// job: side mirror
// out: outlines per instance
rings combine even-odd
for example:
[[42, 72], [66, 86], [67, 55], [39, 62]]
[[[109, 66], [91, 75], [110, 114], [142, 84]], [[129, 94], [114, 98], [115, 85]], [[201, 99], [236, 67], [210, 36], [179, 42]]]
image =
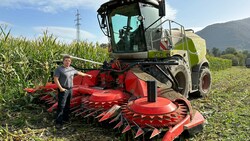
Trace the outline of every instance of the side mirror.
[[165, 0], [159, 0], [159, 16], [161, 17], [165, 16], [166, 12], [165, 14]]
[[106, 27], [106, 16], [102, 14], [101, 17], [102, 18], [101, 23], [101, 27], [104, 28]]

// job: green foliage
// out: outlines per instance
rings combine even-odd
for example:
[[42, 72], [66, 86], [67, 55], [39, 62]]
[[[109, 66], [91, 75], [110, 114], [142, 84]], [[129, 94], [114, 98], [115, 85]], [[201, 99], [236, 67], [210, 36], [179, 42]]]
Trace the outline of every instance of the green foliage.
[[210, 69], [213, 70], [217, 71], [219, 70], [223, 70], [231, 67], [232, 66], [232, 62], [231, 60], [225, 59], [220, 58], [207, 55], [208, 56], [206, 56], [210, 64]]
[[228, 48], [227, 48], [223, 51], [222, 52], [217, 48], [212, 48], [212, 50], [211, 51], [213, 56], [222, 58], [232, 60], [232, 65], [235, 66], [244, 66], [245, 64], [245, 60], [250, 57], [250, 53], [249, 52], [245, 50], [246, 51], [240, 51], [235, 49], [237, 48], [230, 47]]
[[237, 57], [233, 54], [224, 54], [226, 55], [221, 55], [221, 58], [225, 59], [232, 60], [232, 65], [234, 66], [238, 66], [239, 64], [239, 58]]
[[237, 54], [237, 50], [236, 49], [232, 47], [229, 47], [225, 49], [226, 50], [221, 53], [223, 54]]
[[245, 65], [245, 61], [247, 57], [247, 55], [246, 55], [239, 51], [240, 52], [236, 52], [233, 54], [226, 54], [219, 56], [222, 58], [232, 60], [232, 65], [235, 66], [244, 66]]
[[[102, 48], [92, 43], [81, 42], [79, 43], [65, 44], [58, 42], [55, 37], [45, 32], [43, 36], [35, 40], [31, 41], [21, 37], [19, 38], [15, 38], [11, 36], [10, 31], [6, 31], [7, 29], [0, 26], [0, 86], [0, 102], [7, 99], [11, 99], [25, 95], [23, 88], [28, 87], [33, 87], [39, 85], [44, 85], [49, 80], [50, 76], [50, 72], [54, 70], [56, 66], [55, 60], [62, 60], [61, 54], [68, 54], [82, 58], [93, 60], [98, 62], [102, 62], [108, 59], [108, 53], [107, 49]], [[84, 63], [83, 61], [79, 61], [73, 60], [73, 64], [78, 67], [83, 68], [93, 68], [98, 66], [89, 63]]]
[[236, 57], [238, 57], [239, 61], [239, 66], [245, 66], [245, 61], [247, 57], [247, 55], [240, 51], [241, 52], [237, 52]]
[[217, 48], [212, 48], [212, 52], [211, 50], [212, 54], [216, 57], [219, 57], [221, 54], [220, 50]]

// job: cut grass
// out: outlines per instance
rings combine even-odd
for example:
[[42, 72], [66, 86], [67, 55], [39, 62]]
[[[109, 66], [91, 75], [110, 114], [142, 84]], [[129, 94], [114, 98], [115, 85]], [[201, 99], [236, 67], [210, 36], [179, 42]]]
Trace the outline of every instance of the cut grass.
[[191, 139], [195, 141], [204, 140], [212, 140], [210, 141], [219, 140], [229, 140], [236, 141], [249, 140], [250, 136], [250, 105], [249, 107], [250, 101], [250, 82], [249, 84], [250, 76], [250, 69], [242, 67], [235, 67], [221, 71], [216, 71], [212, 73], [213, 79], [213, 83], [212, 90], [208, 98], [204, 99], [200, 99], [192, 100], [191, 102], [196, 109], [197, 109], [206, 117], [207, 123], [205, 126], [204, 130], [195, 137]]

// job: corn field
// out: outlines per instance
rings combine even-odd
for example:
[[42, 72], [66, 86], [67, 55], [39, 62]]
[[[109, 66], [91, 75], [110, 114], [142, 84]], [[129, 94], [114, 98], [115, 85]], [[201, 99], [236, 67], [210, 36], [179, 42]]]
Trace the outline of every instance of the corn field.
[[[59, 42], [56, 37], [45, 32], [43, 36], [38, 38], [34, 40], [28, 40], [22, 37], [16, 38], [12, 37], [10, 30], [6, 27], [0, 26], [0, 91], [0, 100], [3, 101], [17, 97], [22, 96], [24, 93], [23, 88], [30, 87], [34, 87], [39, 85], [43, 85], [49, 80], [51, 72], [55, 69], [56, 65], [55, 60], [62, 60], [62, 54], [67, 54], [78, 57], [96, 61], [101, 63], [109, 58], [107, 49], [102, 48], [97, 44], [90, 43], [84, 42], [67, 44]], [[80, 68], [91, 68], [98, 67], [92, 64], [77, 60], [73, 60], [72, 64]]]

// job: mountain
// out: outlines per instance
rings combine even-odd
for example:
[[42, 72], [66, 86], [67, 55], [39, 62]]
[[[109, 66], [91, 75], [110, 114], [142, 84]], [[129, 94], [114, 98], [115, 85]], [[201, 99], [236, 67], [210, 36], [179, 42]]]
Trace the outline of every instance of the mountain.
[[207, 46], [208, 49], [212, 49], [214, 47], [221, 49], [219, 50], [224, 50], [229, 47], [232, 47], [237, 49], [238, 50], [249, 50], [250, 52], [250, 18], [246, 18], [246, 19], [239, 20], [227, 22], [225, 23], [219, 23], [211, 25], [210, 25], [206, 27], [200, 31], [197, 32], [197, 34], [206, 40]]

